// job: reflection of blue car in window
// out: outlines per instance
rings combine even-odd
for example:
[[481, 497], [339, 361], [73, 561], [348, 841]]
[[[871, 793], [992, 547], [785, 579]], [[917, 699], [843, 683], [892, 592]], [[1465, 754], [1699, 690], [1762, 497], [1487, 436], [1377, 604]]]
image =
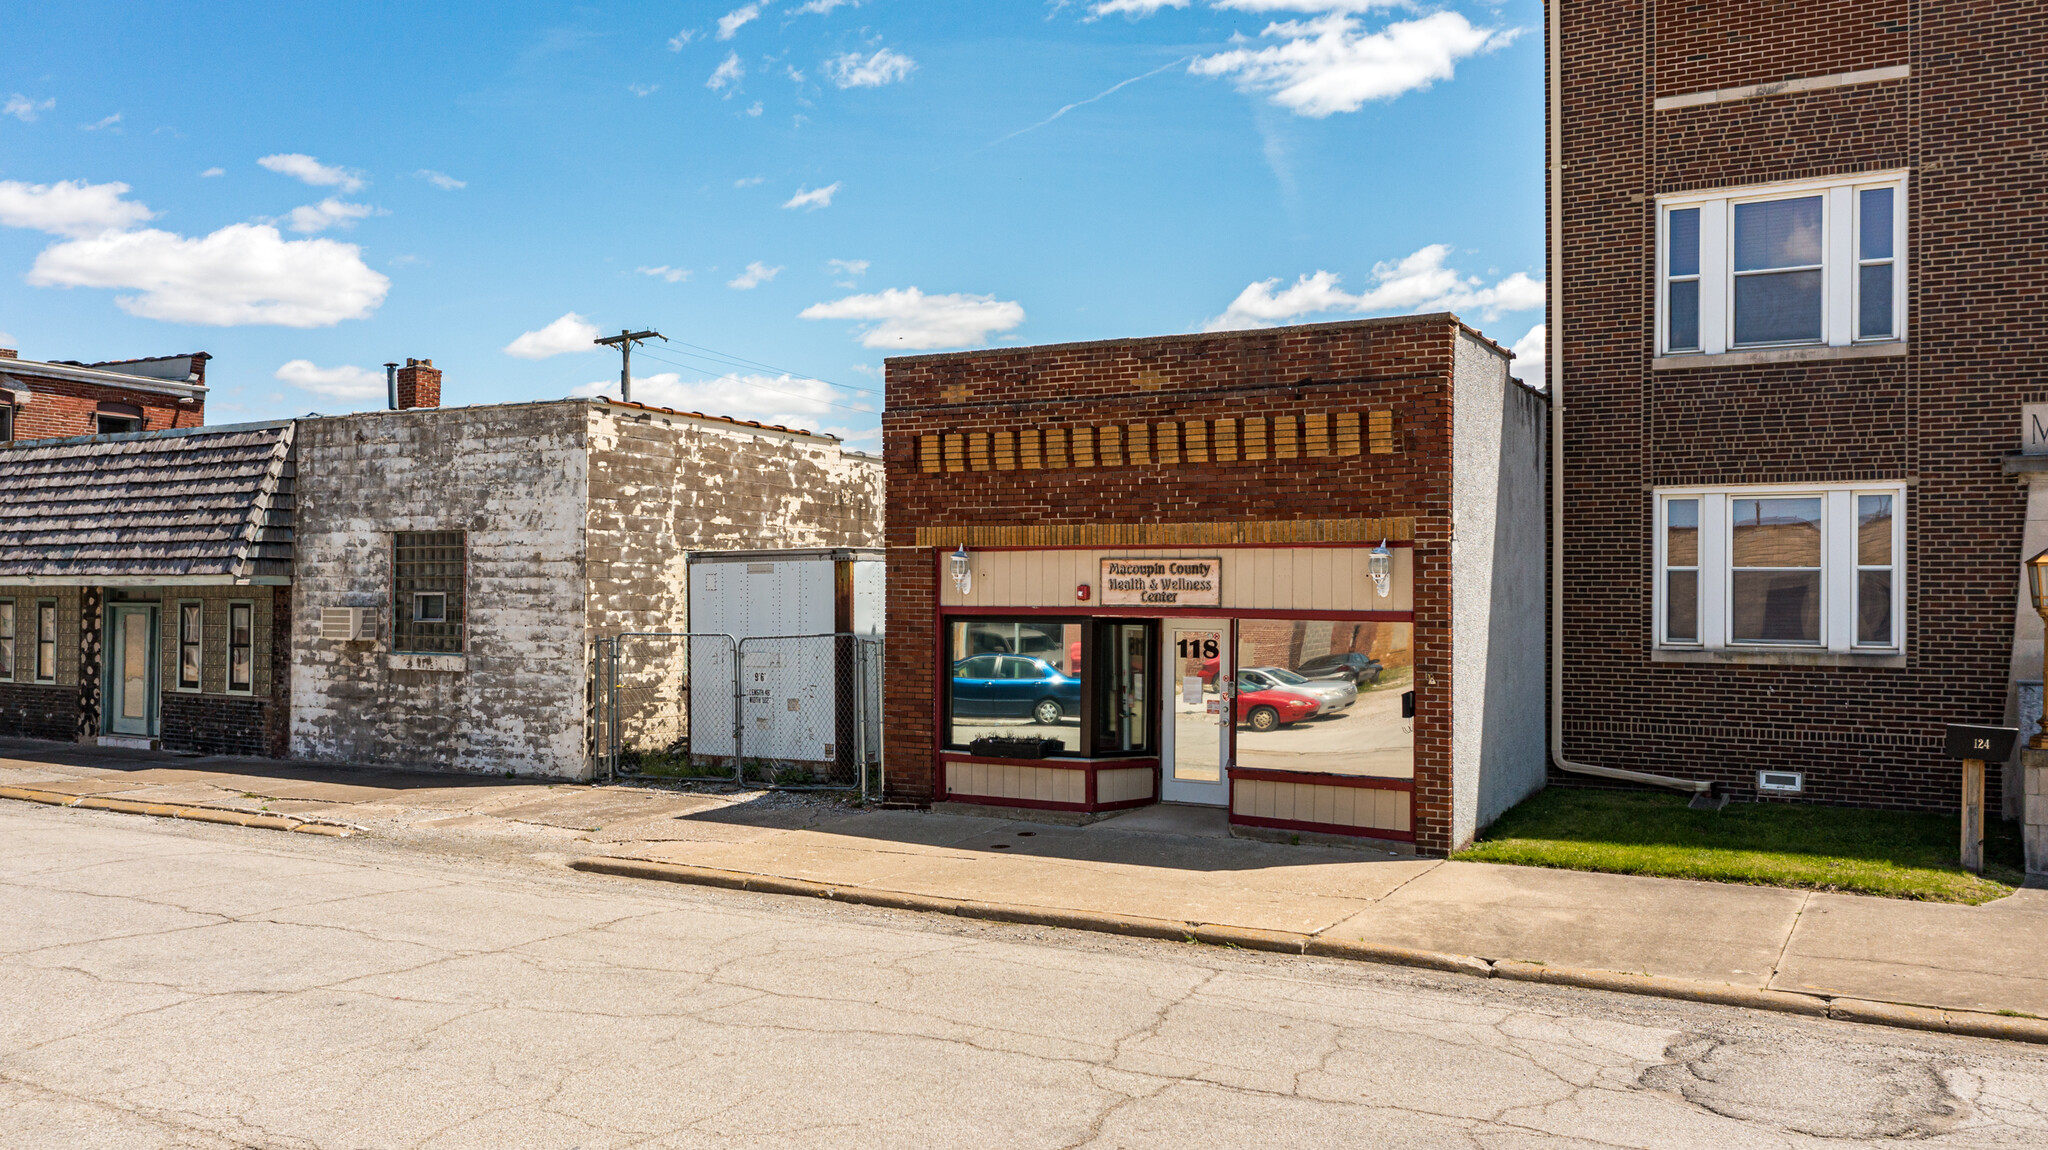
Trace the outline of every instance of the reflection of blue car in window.
[[1070, 715], [1079, 715], [1082, 682], [1041, 659], [1012, 655], [981, 654], [954, 663], [952, 685], [952, 711], [954, 716], [1027, 717], [1041, 724], [1053, 724]]

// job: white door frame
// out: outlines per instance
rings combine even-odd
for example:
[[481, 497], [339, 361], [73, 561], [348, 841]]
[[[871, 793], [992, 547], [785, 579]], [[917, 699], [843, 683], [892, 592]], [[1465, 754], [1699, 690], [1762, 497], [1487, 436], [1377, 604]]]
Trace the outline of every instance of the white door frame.
[[[158, 603], [114, 603], [107, 606], [106, 625], [102, 633], [102, 658], [105, 669], [102, 691], [102, 730], [108, 734], [129, 737], [155, 738], [158, 734], [158, 696], [159, 692], [161, 620]], [[142, 645], [145, 664], [140, 678], [142, 685], [141, 714], [135, 717], [124, 714], [129, 681], [132, 677], [125, 647], [125, 619], [138, 618], [143, 620]]]
[[[1229, 800], [1228, 763], [1229, 740], [1234, 716], [1231, 689], [1234, 685], [1234, 648], [1230, 619], [1187, 619], [1171, 617], [1162, 620], [1159, 659], [1162, 676], [1160, 800], [1167, 802], [1227, 807]], [[1218, 668], [1214, 692], [1202, 692], [1203, 705], [1217, 707], [1216, 742], [1210, 750], [1215, 765], [1214, 780], [1175, 778], [1176, 759], [1179, 753], [1179, 715], [1184, 704], [1184, 685], [1179, 675], [1181, 667], [1175, 647], [1177, 634], [1185, 631], [1212, 632], [1218, 640]]]

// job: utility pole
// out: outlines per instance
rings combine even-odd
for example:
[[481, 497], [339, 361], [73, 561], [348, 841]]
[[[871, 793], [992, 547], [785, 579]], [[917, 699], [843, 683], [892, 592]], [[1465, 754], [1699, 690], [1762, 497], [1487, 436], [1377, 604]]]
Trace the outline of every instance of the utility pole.
[[665, 343], [667, 338], [658, 332], [650, 330], [634, 332], [623, 329], [618, 336], [595, 339], [594, 344], [618, 347], [622, 355], [621, 388], [621, 401], [629, 401], [631, 384], [630, 357], [632, 347], [648, 338], [662, 339]]

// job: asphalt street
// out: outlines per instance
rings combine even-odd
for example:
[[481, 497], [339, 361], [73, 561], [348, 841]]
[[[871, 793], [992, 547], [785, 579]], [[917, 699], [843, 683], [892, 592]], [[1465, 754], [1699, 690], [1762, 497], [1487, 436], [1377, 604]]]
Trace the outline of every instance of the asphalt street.
[[547, 849], [485, 857], [377, 836], [340, 840], [0, 802], [0, 1145], [11, 1147], [966, 1147], [1751, 1147], [1878, 1145], [1902, 1139], [1943, 1146], [2048, 1146], [2048, 1050], [1582, 991], [569, 873]]

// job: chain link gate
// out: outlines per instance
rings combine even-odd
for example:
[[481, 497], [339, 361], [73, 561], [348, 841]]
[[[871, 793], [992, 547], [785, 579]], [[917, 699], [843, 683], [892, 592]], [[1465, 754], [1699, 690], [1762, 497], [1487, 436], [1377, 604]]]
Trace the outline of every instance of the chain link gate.
[[598, 643], [597, 728], [605, 773], [677, 778], [720, 779], [775, 789], [857, 789], [865, 796], [880, 793], [882, 639], [846, 633], [734, 638], [709, 634], [624, 634]]
[[738, 774], [735, 640], [723, 634], [625, 633], [596, 643], [596, 735], [603, 772], [609, 778], [631, 775], [655, 778], [736, 779]]

